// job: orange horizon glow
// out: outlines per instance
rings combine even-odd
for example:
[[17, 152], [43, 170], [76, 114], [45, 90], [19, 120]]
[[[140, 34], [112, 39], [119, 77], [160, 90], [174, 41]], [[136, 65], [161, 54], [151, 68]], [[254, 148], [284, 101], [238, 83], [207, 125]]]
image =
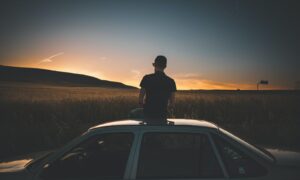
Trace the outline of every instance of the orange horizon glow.
[[[70, 68], [66, 68], [66, 64], [63, 63], [54, 65], [50, 65], [50, 63], [46, 65], [39, 63], [32, 64], [32, 62], [30, 67], [26, 63], [30, 61], [22, 61], [24, 62], [17, 65], [8, 65], [10, 66], [30, 68], [37, 68], [51, 70], [55, 71], [59, 71], [86, 75], [98, 78], [98, 79], [105, 80], [120, 82], [125, 84], [139, 88], [139, 84], [144, 74], [140, 74], [131, 78], [132, 79], [125, 78], [121, 75], [118, 76], [118, 73], [113, 73], [111, 70], [111, 75], [107, 76], [99, 71], [97, 72], [87, 70], [81, 66], [71, 66]], [[176, 83], [178, 90], [256, 90], [258, 85], [254, 84], [246, 84], [234, 83], [214, 81], [205, 79], [197, 78], [182, 78], [174, 73], [174, 77], [171, 75], [174, 79]], [[261, 85], [260, 88], [262, 90], [286, 90], [290, 88], [271, 85]]]
[[[255, 84], [237, 84], [220, 82], [216, 82], [208, 80], [201, 80], [203, 79], [195, 80], [184, 80], [176, 79], [175, 77], [174, 81], [175, 80], [177, 87], [178, 90], [257, 90], [257, 85]], [[260, 85], [259, 89], [262, 90], [287, 90], [287, 88], [283, 87], [276, 86], [270, 85]], [[124, 81], [125, 84], [137, 87], [139, 88], [139, 82], [129, 82], [125, 83]]]

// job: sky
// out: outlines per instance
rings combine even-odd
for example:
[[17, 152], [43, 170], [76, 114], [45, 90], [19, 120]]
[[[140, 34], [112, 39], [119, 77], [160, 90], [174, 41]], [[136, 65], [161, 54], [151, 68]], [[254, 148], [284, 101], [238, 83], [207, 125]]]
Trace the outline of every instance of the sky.
[[115, 0], [104, 1], [100, 0], [53, 0], [49, 1], [39, 0], [1, 0], [0, 13], [0, 65], [40, 68], [91, 75], [101, 79], [117, 81], [138, 87], [143, 75], [153, 73], [152, 63], [157, 55], [165, 55], [168, 60], [166, 74], [175, 79], [178, 89], [256, 89], [256, 84], [261, 80], [269, 80], [269, 85], [261, 85], [261, 89], [293, 89], [300, 80], [300, 60], [299, 56], [300, 46], [300, 5], [297, 1], [257, 0], [209, 0], [205, 1], [197, 0], [141, 0], [137, 1]]

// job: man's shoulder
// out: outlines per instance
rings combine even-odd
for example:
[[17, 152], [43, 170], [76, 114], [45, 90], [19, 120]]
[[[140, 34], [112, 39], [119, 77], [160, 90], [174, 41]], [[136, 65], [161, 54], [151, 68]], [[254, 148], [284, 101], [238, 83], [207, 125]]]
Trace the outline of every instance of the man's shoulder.
[[174, 81], [175, 83], [174, 79], [169, 76], [166, 75], [166, 78], [170, 81]]
[[144, 75], [144, 78], [150, 78], [154, 76], [156, 74], [152, 73], [150, 74], [148, 74]]
[[[144, 75], [143, 79], [153, 79], [151, 78], [156, 79], [157, 79], [157, 74], [153, 73], [149, 74]], [[161, 78], [165, 79], [169, 81], [175, 82], [174, 79], [169, 76], [165, 74], [163, 75], [165, 76], [158, 76]]]

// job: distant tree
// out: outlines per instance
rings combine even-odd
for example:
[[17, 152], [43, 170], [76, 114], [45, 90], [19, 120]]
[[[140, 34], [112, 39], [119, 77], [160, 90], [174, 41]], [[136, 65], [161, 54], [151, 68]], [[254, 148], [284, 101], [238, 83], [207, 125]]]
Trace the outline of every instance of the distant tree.
[[269, 81], [267, 80], [262, 80], [258, 82], [257, 85], [257, 90], [259, 90], [259, 86], [260, 84], [267, 85], [269, 84]]

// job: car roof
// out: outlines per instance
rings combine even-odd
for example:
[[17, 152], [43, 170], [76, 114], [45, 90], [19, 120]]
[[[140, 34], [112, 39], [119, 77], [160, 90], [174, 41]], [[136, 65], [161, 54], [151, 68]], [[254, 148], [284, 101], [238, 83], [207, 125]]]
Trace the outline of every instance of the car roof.
[[209, 128], [218, 129], [218, 126], [215, 124], [214, 123], [203, 120], [187, 119], [168, 119], [168, 123], [164, 124], [148, 124], [142, 119], [128, 119], [124, 120], [120, 120], [109, 122], [103, 123], [92, 127], [88, 130], [93, 130], [105, 127], [111, 127], [134, 126], [138, 126], [136, 127], [143, 126], [160, 126], [164, 125], [177, 126], [185, 126], [200, 127]]

